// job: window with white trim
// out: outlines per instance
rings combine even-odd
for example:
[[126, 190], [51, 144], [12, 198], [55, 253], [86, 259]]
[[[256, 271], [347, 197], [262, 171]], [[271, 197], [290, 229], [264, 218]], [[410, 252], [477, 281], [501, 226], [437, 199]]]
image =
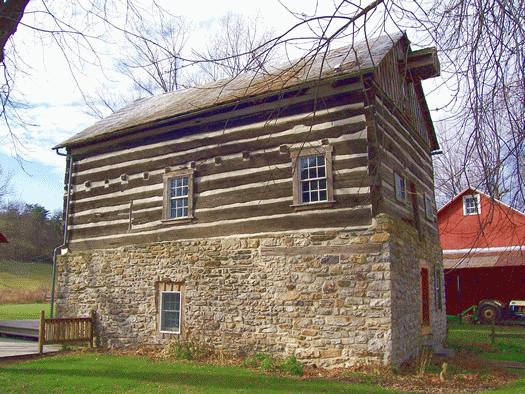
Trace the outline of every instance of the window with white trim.
[[188, 215], [189, 192], [188, 181], [188, 176], [181, 176], [181, 177], [170, 178], [169, 205], [170, 203], [170, 217], [173, 218], [187, 217]]
[[406, 179], [398, 173], [394, 172], [395, 191], [395, 195], [396, 199], [397, 200], [401, 202], [406, 202], [407, 195], [406, 186]]
[[192, 212], [193, 208], [193, 169], [183, 169], [165, 174], [164, 179], [164, 206], [163, 219], [168, 220], [191, 219], [193, 216]]
[[180, 333], [181, 327], [181, 293], [178, 291], [161, 291], [160, 296], [160, 331], [170, 333]]
[[434, 219], [434, 214], [433, 201], [432, 197], [430, 193], [426, 193], [424, 194], [425, 208], [425, 214], [427, 219], [432, 220]]
[[328, 200], [325, 156], [321, 154], [322, 155], [317, 155], [303, 156], [299, 158], [299, 171], [301, 190], [301, 203], [308, 203], [319, 202]]
[[473, 195], [467, 195], [463, 196], [463, 211], [464, 215], [476, 215], [480, 214], [481, 209], [480, 204], [480, 199], [479, 194], [475, 194]]
[[310, 207], [329, 206], [334, 203], [333, 197], [332, 172], [332, 147], [328, 145], [324, 145], [314, 148], [300, 149], [291, 151], [292, 163], [294, 171], [293, 194], [293, 206], [300, 208]]

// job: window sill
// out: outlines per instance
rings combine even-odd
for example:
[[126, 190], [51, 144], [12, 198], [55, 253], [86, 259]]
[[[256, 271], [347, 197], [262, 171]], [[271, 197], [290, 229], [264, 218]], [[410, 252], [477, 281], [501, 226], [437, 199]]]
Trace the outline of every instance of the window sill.
[[319, 209], [325, 209], [330, 208], [334, 205], [336, 201], [332, 200], [333, 201], [327, 201], [311, 203], [299, 204], [295, 204], [289, 205], [296, 211], [310, 210]]
[[178, 331], [164, 331], [160, 330], [158, 331], [162, 334], [173, 334], [180, 335], [181, 331], [180, 333], [180, 330]]
[[161, 220], [162, 223], [165, 224], [183, 224], [192, 222], [194, 219], [194, 217], [192, 216], [187, 216], [189, 217], [173, 218], [166, 218]]

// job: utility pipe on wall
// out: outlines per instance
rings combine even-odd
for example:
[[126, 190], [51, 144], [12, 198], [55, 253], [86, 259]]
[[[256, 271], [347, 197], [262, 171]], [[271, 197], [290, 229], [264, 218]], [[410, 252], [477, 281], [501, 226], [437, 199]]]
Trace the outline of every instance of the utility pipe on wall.
[[58, 155], [67, 157], [66, 158], [68, 168], [68, 172], [67, 191], [65, 209], [64, 218], [63, 239], [63, 243], [55, 248], [53, 252], [52, 275], [51, 295], [50, 302], [50, 317], [53, 318], [54, 316], [55, 289], [56, 275], [56, 262], [57, 254], [59, 250], [67, 245], [68, 224], [69, 218], [69, 208], [71, 189], [72, 170], [72, 166], [73, 160], [70, 154], [60, 153], [58, 148], [55, 150]]

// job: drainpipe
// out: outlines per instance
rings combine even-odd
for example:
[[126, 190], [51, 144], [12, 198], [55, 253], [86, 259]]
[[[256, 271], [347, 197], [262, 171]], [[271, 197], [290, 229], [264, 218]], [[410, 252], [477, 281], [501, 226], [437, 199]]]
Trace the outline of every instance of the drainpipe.
[[68, 172], [67, 191], [65, 209], [64, 219], [63, 238], [63, 243], [55, 248], [53, 252], [52, 275], [51, 297], [50, 306], [50, 317], [53, 318], [54, 316], [55, 289], [56, 273], [56, 260], [58, 251], [67, 245], [67, 236], [69, 216], [69, 208], [71, 189], [72, 169], [72, 165], [73, 161], [71, 155], [62, 153], [61, 153], [57, 147], [55, 150], [58, 155], [66, 157], [68, 168]]

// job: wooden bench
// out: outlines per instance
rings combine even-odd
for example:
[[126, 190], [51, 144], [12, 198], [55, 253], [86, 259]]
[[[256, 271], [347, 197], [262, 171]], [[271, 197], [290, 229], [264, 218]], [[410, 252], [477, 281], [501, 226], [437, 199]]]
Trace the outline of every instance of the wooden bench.
[[53, 344], [62, 344], [84, 342], [88, 342], [91, 349], [94, 345], [94, 324], [95, 312], [91, 311], [89, 317], [73, 318], [55, 318], [45, 319], [45, 311], [41, 311], [39, 323], [39, 330], [38, 343], [39, 353], [42, 354], [44, 345]]

